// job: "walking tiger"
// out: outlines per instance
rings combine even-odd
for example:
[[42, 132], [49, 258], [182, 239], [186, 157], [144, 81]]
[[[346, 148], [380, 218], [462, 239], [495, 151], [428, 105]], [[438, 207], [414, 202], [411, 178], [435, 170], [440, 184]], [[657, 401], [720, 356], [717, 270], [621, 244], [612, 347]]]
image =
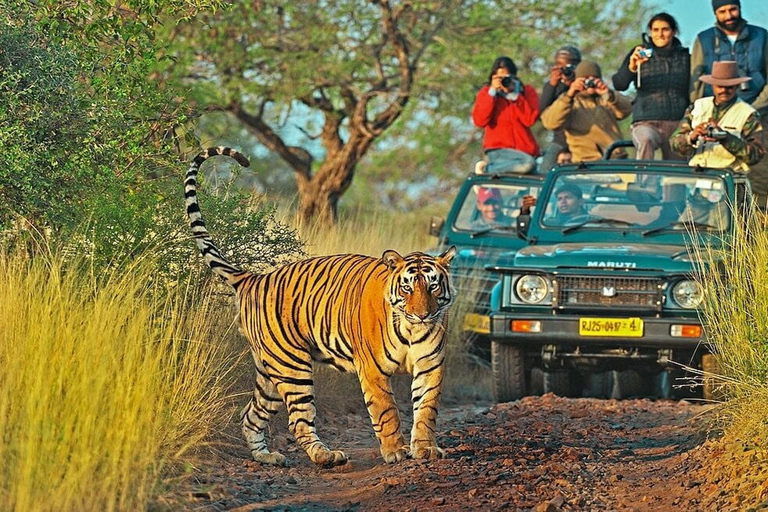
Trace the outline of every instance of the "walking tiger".
[[[443, 458], [444, 452], [437, 446], [435, 428], [444, 374], [447, 315], [454, 296], [448, 269], [457, 249], [453, 246], [437, 257], [418, 252], [402, 256], [393, 250], [386, 250], [380, 258], [350, 254], [314, 257], [289, 264], [267, 274], [259, 275], [240, 269], [226, 260], [212, 240], [202, 217], [197, 198], [197, 177], [201, 164], [208, 158], [219, 155], [229, 156], [245, 167], [251, 165], [244, 156], [229, 147], [214, 147], [201, 152], [190, 164], [184, 181], [186, 209], [192, 233], [206, 263], [236, 291], [240, 328], [249, 342], [256, 368], [256, 384], [250, 401], [241, 414], [242, 430], [253, 458], [262, 463], [285, 465], [285, 456], [268, 450], [265, 432], [269, 420], [284, 402], [288, 411], [289, 427], [296, 441], [314, 463], [323, 466], [343, 465], [347, 460], [345, 452], [329, 449], [316, 435], [312, 360], [329, 364], [340, 370], [357, 373], [383, 459], [389, 464], [409, 457], [422, 458]], [[390, 385], [390, 377], [397, 372], [412, 373], [412, 396], [414, 420], [409, 447], [401, 431], [401, 422]]]

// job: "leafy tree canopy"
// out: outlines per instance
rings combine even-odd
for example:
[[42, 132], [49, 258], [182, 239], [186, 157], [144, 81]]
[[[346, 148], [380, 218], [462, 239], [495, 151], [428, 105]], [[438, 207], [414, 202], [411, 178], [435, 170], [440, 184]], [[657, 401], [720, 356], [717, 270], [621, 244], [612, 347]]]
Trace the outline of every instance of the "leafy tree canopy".
[[[165, 27], [170, 46], [164, 78], [190, 90], [201, 111], [223, 110], [240, 120], [269, 150], [281, 156], [296, 175], [305, 215], [312, 216], [335, 210], [336, 201], [350, 186], [357, 165], [376, 141], [378, 151], [411, 151], [402, 141], [427, 140], [434, 126], [454, 127], [452, 139], [460, 146], [477, 139], [467, 120], [476, 89], [486, 80], [491, 61], [499, 55], [511, 55], [520, 69], [521, 78], [539, 87], [556, 47], [566, 44], [579, 45], [585, 57], [601, 62], [608, 73], [633, 41], [638, 41], [645, 12], [641, 0], [598, 2], [575, 0], [522, 0], [370, 1], [352, 0], [299, 2], [264, 0], [256, 2], [234, 1], [231, 9], [202, 14], [188, 23]], [[465, 154], [440, 144], [438, 160]], [[420, 165], [417, 174], [440, 172], [440, 166]], [[327, 194], [319, 203], [308, 200]], [[409, 153], [424, 151], [422, 145]]]

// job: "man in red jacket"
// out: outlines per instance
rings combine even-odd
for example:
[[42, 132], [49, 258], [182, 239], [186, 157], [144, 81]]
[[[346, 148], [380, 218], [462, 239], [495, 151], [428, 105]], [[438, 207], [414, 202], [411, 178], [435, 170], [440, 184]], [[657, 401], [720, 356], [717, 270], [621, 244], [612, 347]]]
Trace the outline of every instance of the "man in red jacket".
[[494, 61], [487, 84], [477, 94], [472, 114], [473, 121], [476, 126], [484, 128], [483, 148], [487, 162], [485, 173], [505, 172], [526, 173], [531, 171], [535, 165], [534, 158], [539, 156], [540, 149], [531, 129], [539, 115], [538, 96], [534, 88], [521, 82], [517, 77], [517, 68], [510, 57], [499, 57]]

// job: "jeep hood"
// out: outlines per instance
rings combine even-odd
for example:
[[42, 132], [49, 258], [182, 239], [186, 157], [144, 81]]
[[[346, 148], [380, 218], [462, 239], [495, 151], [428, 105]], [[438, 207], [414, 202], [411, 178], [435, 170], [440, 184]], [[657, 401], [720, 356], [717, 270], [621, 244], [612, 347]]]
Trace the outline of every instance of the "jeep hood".
[[483, 247], [476, 248], [468, 247], [461, 247], [458, 252], [451, 265], [454, 268], [481, 268], [492, 265], [507, 266], [513, 264], [516, 251], [511, 251], [507, 248]]
[[515, 267], [548, 269], [567, 268], [622, 268], [642, 270], [679, 271], [691, 271], [695, 266], [685, 246], [654, 244], [608, 243], [565, 243], [556, 245], [536, 246], [529, 246], [518, 251], [515, 258]]

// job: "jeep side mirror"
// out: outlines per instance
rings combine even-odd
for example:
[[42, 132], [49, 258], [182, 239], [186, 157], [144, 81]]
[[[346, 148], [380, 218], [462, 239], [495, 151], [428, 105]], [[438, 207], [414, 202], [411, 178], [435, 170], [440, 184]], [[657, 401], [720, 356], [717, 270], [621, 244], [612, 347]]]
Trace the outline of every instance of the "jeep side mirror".
[[441, 231], [444, 225], [445, 221], [443, 218], [435, 216], [430, 218], [430, 223], [428, 233], [432, 236], [439, 237]]
[[527, 240], [527, 234], [531, 216], [528, 214], [519, 214], [516, 219], [516, 229], [518, 237], [522, 238], [523, 240]]

